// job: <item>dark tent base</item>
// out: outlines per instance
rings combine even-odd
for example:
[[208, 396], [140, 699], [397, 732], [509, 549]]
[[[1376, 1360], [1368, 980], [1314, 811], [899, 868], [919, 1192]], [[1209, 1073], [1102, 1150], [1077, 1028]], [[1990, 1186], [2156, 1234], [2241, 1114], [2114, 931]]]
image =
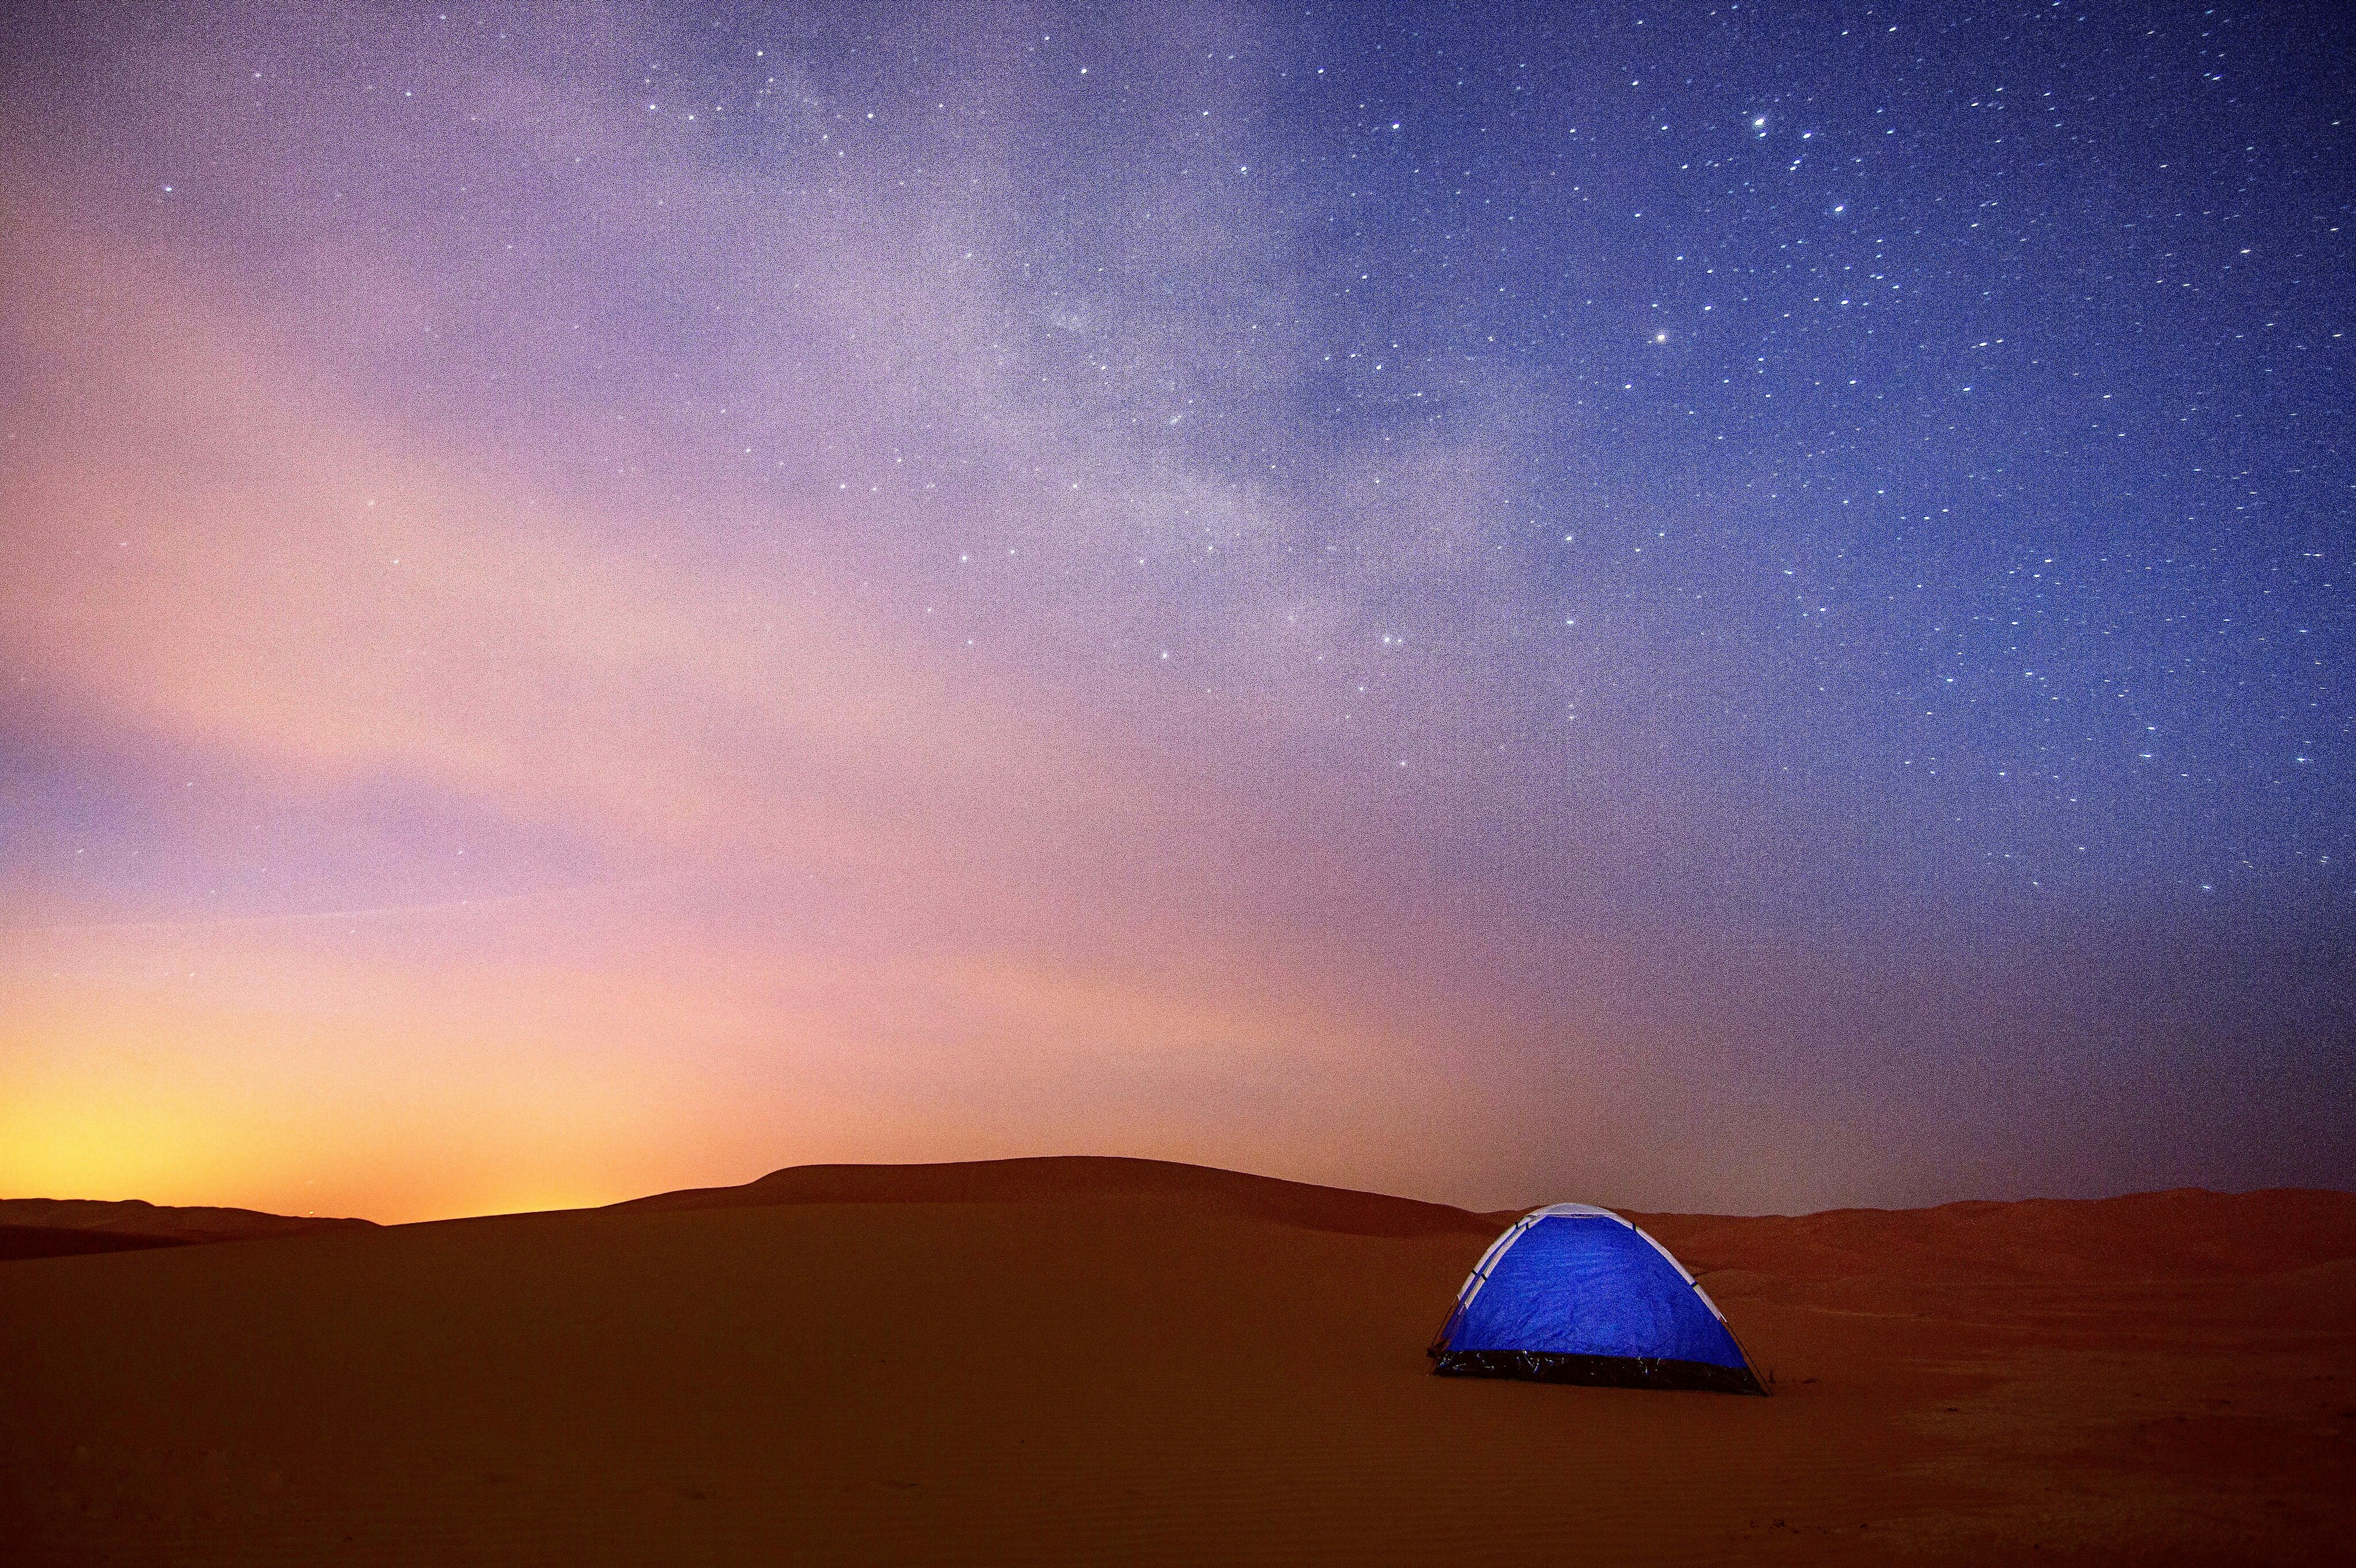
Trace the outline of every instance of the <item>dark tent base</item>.
[[1750, 1369], [1682, 1360], [1502, 1350], [1437, 1351], [1432, 1371], [1440, 1376], [1504, 1378], [1590, 1386], [1624, 1387], [1765, 1395], [1766, 1392]]

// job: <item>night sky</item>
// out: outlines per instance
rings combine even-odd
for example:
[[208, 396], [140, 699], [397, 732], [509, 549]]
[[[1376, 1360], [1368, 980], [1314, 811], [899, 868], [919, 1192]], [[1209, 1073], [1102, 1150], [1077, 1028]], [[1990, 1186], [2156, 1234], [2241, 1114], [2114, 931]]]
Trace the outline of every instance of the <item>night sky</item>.
[[613, 1200], [803, 1163], [1084, 1152], [1162, 1156], [1490, 1206], [1560, 1200], [1748, 1211], [2201, 1186], [2356, 1185], [2356, 20], [2339, 5], [734, 6], [18, 6], [0, 40], [0, 1194], [141, 1198], [405, 1218]]

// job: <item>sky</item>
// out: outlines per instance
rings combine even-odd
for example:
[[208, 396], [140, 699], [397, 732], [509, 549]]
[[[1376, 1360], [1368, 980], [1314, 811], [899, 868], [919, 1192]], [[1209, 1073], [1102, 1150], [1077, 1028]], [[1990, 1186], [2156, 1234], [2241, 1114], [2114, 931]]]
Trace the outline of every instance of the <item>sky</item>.
[[1561, 1200], [1741, 1213], [2203, 1186], [2356, 1185], [2356, 22], [2338, 6], [2001, 4], [1925, 5], [16, 5], [0, 31], [0, 1191], [415, 1218], [599, 1202], [804, 1164], [1098, 1152], [1182, 1159], [1490, 1207]]

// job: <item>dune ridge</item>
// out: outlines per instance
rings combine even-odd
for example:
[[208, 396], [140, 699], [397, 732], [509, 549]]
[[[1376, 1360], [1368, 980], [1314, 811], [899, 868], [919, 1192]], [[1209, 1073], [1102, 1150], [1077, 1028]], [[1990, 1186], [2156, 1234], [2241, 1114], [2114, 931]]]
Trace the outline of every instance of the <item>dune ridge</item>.
[[2237, 1194], [2180, 1189], [2102, 1199], [1956, 1202], [1919, 1210], [1841, 1209], [1794, 1217], [1630, 1213], [1696, 1272], [1742, 1268], [1795, 1280], [1862, 1276], [1926, 1282], [2193, 1279], [2284, 1273], [2356, 1258], [2356, 1194], [2311, 1189], [2274, 1189]]
[[610, 1205], [607, 1211], [656, 1211], [815, 1204], [1039, 1203], [1087, 1199], [1175, 1199], [1205, 1203], [1223, 1211], [1338, 1234], [1402, 1238], [1494, 1232], [1494, 1217], [1418, 1200], [1304, 1183], [1178, 1162], [1123, 1157], [1065, 1156], [912, 1165], [825, 1164], [785, 1168], [741, 1186], [678, 1190]]
[[[1789, 1279], [1828, 1280], [1859, 1275], [1933, 1281], [2212, 1277], [2294, 1271], [2356, 1257], [2356, 1194], [2300, 1188], [2228, 1193], [2189, 1188], [2089, 1200], [1965, 1200], [1920, 1209], [1843, 1208], [1794, 1216], [1622, 1211], [1654, 1233], [1696, 1273], [1749, 1269]], [[1582, 1193], [1555, 1194], [1522, 1208], [1479, 1211], [1423, 1200], [1170, 1161], [1123, 1157], [1065, 1156], [916, 1164], [822, 1164], [784, 1168], [743, 1185], [676, 1190], [606, 1205], [607, 1212], [667, 1211], [814, 1204], [1047, 1203], [1087, 1199], [1182, 1199], [1275, 1222], [1342, 1234], [1401, 1237], [1495, 1233], [1543, 1202], [1587, 1200]]]
[[158, 1205], [139, 1200], [110, 1200], [30, 1198], [0, 1200], [0, 1261], [148, 1249], [294, 1235], [327, 1230], [378, 1229], [374, 1221], [357, 1218], [281, 1215], [237, 1208]]

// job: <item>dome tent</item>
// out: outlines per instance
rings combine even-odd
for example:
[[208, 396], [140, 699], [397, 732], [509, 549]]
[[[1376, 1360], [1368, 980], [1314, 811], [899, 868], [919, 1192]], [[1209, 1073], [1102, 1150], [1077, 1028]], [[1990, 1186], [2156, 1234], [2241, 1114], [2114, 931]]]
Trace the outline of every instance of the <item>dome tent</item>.
[[1586, 1384], [1765, 1394], [1766, 1390], [1707, 1293], [1660, 1243], [1618, 1213], [1568, 1202], [1536, 1210], [1516, 1221], [1489, 1247], [1460, 1291], [1455, 1308], [1429, 1350], [1439, 1375], [1505, 1377]]

